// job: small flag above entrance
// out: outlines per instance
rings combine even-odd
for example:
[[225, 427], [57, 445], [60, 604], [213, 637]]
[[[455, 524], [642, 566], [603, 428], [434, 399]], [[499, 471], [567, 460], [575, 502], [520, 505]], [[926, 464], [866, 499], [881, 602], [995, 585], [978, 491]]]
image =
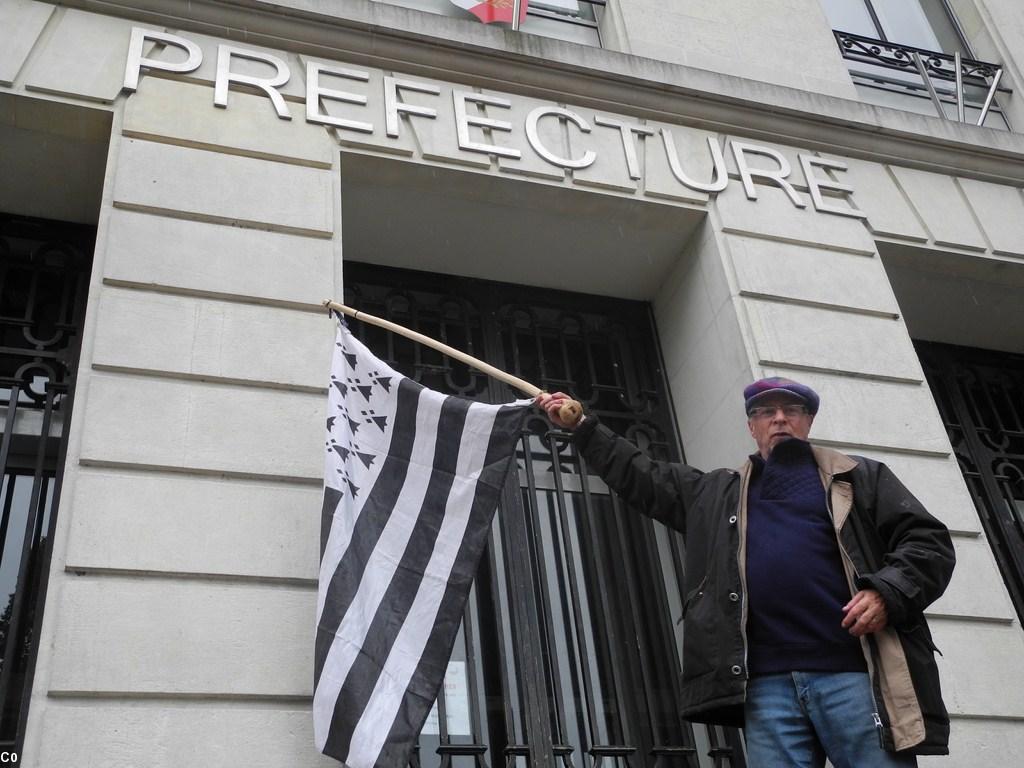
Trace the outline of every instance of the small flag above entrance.
[[[501, 22], [512, 23], [514, 11], [514, 0], [450, 0], [453, 4], [466, 10], [478, 17], [483, 23]], [[528, 0], [521, 0], [519, 23], [526, 19]]]
[[372, 355], [342, 321], [337, 331], [329, 389], [325, 447], [325, 482], [321, 524], [321, 554], [314, 661], [314, 733], [317, 749], [353, 768], [404, 768], [443, 681], [468, 594], [531, 399], [507, 405], [488, 405], [434, 392], [403, 376]]

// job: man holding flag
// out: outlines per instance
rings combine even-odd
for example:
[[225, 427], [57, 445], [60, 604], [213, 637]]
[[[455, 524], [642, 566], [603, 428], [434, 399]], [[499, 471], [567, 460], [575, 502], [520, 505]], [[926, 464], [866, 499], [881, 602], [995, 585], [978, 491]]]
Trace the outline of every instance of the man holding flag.
[[590, 466], [636, 509], [684, 533], [686, 549], [681, 716], [697, 721], [744, 727], [751, 768], [821, 767], [827, 757], [836, 768], [880, 768], [916, 765], [915, 755], [948, 754], [949, 719], [942, 701], [933, 645], [923, 611], [945, 591], [956, 560], [947, 527], [931, 516], [883, 463], [811, 445], [807, 438], [821, 399], [809, 386], [776, 376], [751, 383], [743, 392], [748, 428], [757, 448], [739, 470], [702, 471], [687, 465], [654, 461], [589, 415], [567, 420], [559, 411], [568, 396], [540, 394], [537, 399], [555, 425], [574, 431], [574, 442]]

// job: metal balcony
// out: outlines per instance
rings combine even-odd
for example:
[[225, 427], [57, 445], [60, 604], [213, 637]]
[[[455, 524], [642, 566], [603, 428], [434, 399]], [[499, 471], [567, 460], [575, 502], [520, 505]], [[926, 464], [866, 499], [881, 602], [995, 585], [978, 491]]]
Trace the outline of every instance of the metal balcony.
[[1009, 95], [1013, 91], [1000, 85], [1003, 69], [1001, 65], [965, 58], [958, 52], [951, 54], [927, 50], [841, 31], [835, 30], [834, 35], [844, 59], [850, 62], [849, 70], [855, 84], [920, 99], [930, 99], [940, 118], [970, 123], [977, 113], [976, 125], [983, 125], [990, 114], [998, 114], [1005, 121], [996, 99], [997, 94]]

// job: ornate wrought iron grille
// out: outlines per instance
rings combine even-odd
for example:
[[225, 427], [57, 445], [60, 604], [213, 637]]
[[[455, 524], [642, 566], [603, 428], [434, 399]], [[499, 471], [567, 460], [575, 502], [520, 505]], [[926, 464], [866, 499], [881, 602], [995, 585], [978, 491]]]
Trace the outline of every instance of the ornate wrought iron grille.
[[0, 590], [4, 608], [0, 618], [0, 700], [0, 749], [20, 751], [26, 717], [43, 603], [63, 465], [82, 324], [95, 232], [94, 228], [0, 215], [0, 407], [4, 416], [0, 446], [0, 467], [3, 471], [0, 504]]
[[[483, 768], [503, 762], [507, 768], [732, 768], [745, 765], [738, 731], [692, 725], [678, 717], [683, 553], [679, 536], [641, 516], [624, 512], [621, 502], [587, 468], [564, 432], [553, 431], [540, 414], [528, 423], [518, 450], [519, 481], [510, 480], [473, 588], [436, 712], [423, 731], [413, 768], [448, 768], [456, 759]], [[571, 391], [609, 424], [661, 458], [678, 458], [679, 452], [649, 310], [646, 304], [347, 263], [345, 303], [433, 335], [550, 390]], [[438, 390], [500, 402], [518, 396], [503, 386], [456, 362], [377, 328], [353, 322], [353, 330], [377, 353], [415, 380]]]
[[959, 464], [1019, 616], [1024, 622], [1024, 356], [917, 341], [916, 346]]
[[944, 102], [955, 106], [958, 122], [967, 122], [967, 108], [979, 110], [976, 125], [983, 125], [991, 109], [1001, 113], [995, 101], [996, 92], [1011, 94], [1010, 88], [1000, 87], [1002, 66], [962, 57], [960, 53], [946, 54], [836, 30], [834, 34], [843, 57], [849, 61], [865, 65], [863, 69], [851, 68], [850, 73], [856, 83], [931, 99], [940, 118], [947, 118]]

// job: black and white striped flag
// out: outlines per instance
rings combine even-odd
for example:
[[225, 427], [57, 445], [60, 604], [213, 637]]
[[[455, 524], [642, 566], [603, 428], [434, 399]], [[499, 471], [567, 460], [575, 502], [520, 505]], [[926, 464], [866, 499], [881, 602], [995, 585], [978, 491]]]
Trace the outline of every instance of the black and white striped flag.
[[329, 396], [314, 669], [314, 736], [318, 750], [355, 768], [403, 768], [442, 684], [470, 586], [531, 400], [498, 407], [434, 392], [399, 374], [374, 357], [340, 321], [334, 350]]

